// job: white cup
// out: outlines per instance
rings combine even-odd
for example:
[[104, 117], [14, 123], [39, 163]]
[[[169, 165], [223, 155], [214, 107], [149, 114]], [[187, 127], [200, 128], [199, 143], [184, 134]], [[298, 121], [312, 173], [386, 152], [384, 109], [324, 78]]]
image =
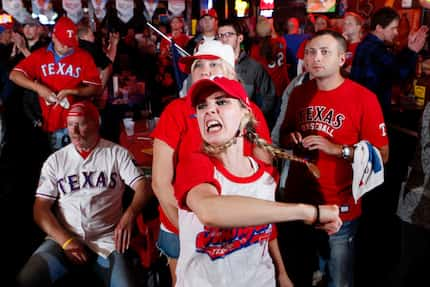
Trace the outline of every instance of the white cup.
[[134, 135], [134, 129], [135, 123], [132, 118], [125, 118], [124, 117], [123, 122], [127, 136], [131, 136]]

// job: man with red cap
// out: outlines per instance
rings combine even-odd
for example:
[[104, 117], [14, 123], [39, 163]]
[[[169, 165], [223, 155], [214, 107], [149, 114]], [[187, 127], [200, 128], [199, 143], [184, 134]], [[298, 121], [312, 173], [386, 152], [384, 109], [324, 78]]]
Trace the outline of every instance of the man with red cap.
[[[101, 138], [99, 134], [100, 118], [97, 108], [88, 101], [82, 101], [72, 105], [68, 111], [67, 126], [71, 140], [70, 144], [52, 154], [43, 165], [34, 203], [34, 220], [47, 235], [46, 239], [30, 258], [17, 277], [17, 286], [51, 286], [67, 274], [82, 268], [89, 268], [103, 280], [107, 286], [136, 286], [135, 277], [127, 251], [129, 247], [135, 219], [152, 193], [145, 192], [145, 179], [140, 169], [136, 167], [131, 156], [125, 148]], [[134, 190], [133, 200], [124, 211], [122, 201], [126, 185]]]
[[22, 87], [36, 92], [39, 96], [39, 102], [41, 106], [43, 119], [43, 130], [50, 133], [51, 143], [51, 148], [56, 151], [68, 142], [66, 126], [66, 117], [69, 106], [81, 98], [87, 98], [95, 96], [101, 93], [101, 84], [99, 71], [89, 53], [78, 48], [77, 27], [68, 17], [61, 17], [57, 22], [54, 27], [52, 35], [52, 41], [47, 48], [42, 48], [36, 51], [16, 65], [10, 74], [10, 79], [18, 85]]
[[194, 54], [195, 48], [204, 41], [209, 40], [215, 40], [216, 34], [218, 27], [218, 16], [216, 10], [213, 8], [209, 9], [205, 9], [201, 10], [200, 14], [199, 23], [200, 33], [190, 40], [186, 48], [189, 54]]

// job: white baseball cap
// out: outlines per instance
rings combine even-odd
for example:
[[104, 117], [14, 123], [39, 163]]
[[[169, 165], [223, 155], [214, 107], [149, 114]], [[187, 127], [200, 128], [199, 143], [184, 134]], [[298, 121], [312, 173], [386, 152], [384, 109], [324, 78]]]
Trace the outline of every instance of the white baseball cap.
[[222, 59], [232, 66], [233, 69], [235, 66], [235, 55], [232, 47], [228, 44], [224, 44], [217, 40], [206, 40], [198, 46], [196, 51], [195, 51], [194, 55], [180, 58], [179, 63], [179, 67], [182, 72], [190, 74], [191, 70], [191, 67], [194, 61], [198, 59], [214, 60], [218, 59]]

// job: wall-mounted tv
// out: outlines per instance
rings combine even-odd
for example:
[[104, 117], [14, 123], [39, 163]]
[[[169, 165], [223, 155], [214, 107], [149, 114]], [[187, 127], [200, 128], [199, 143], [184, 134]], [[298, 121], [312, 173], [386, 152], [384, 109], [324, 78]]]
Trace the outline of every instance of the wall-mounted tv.
[[336, 0], [306, 0], [306, 9], [307, 13], [335, 13], [336, 11]]

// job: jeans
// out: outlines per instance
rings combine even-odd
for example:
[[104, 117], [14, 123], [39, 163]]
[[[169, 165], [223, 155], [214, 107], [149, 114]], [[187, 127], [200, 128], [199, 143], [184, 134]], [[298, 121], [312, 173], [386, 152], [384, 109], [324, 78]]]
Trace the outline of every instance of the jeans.
[[173, 259], [178, 259], [179, 255], [180, 246], [179, 243], [179, 237], [178, 235], [174, 233], [168, 232], [160, 228], [160, 230], [158, 240], [156, 244], [157, 248], [166, 256]]
[[[106, 259], [90, 251], [91, 255], [86, 265], [76, 265], [71, 263], [67, 258], [60, 245], [51, 239], [46, 239], [33, 254], [20, 272], [17, 277], [17, 286], [23, 287], [38, 286], [50, 286], [68, 274], [75, 271], [77, 272], [82, 268], [88, 268], [105, 282], [105, 286], [115, 287], [124, 286], [136, 286], [136, 280], [133, 272], [133, 268], [129, 262], [125, 254], [121, 254], [115, 251], [110, 254]], [[83, 277], [83, 285], [86, 279]]]
[[68, 131], [67, 128], [63, 128], [63, 129], [56, 130], [56, 131], [50, 134], [50, 145], [51, 149], [53, 152], [58, 150], [70, 143], [70, 139], [68, 135]]
[[328, 272], [328, 287], [352, 287], [353, 285], [354, 276], [355, 246], [355, 237], [357, 230], [359, 219], [344, 222], [340, 230], [336, 233], [330, 236], [328, 241], [329, 247], [328, 256], [320, 256], [320, 268], [323, 273], [326, 269]]

